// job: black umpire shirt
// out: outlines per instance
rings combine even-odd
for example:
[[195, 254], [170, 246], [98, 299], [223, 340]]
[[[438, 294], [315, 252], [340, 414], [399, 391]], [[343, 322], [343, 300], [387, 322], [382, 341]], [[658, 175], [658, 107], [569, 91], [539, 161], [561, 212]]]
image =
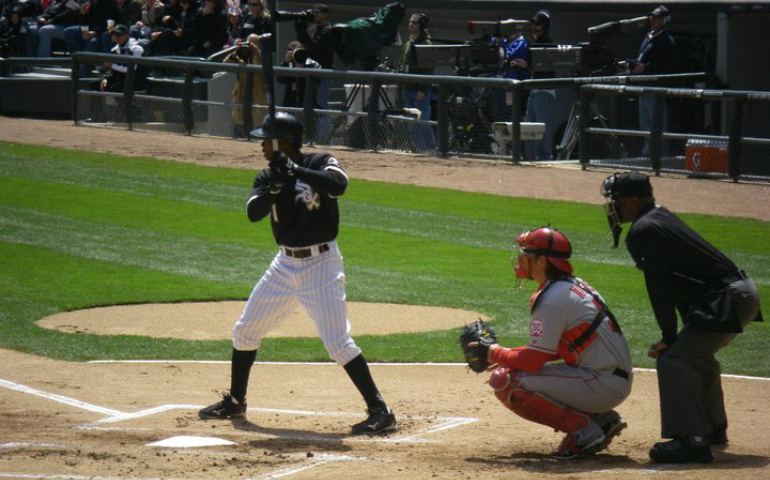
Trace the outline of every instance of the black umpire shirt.
[[295, 177], [287, 179], [285, 184], [278, 194], [269, 194], [268, 169], [262, 170], [254, 180], [250, 198], [247, 203], [247, 213], [250, 220], [255, 223], [270, 214], [275, 241], [280, 245], [295, 248], [309, 246], [332, 241], [337, 237], [339, 226], [339, 213], [337, 198], [345, 192], [349, 179], [334, 156], [327, 154], [304, 154], [296, 162]]
[[734, 263], [666, 208], [658, 206], [651, 206], [642, 211], [633, 223], [626, 238], [626, 246], [637, 267], [643, 271], [650, 300], [654, 313], [662, 333], [663, 341], [668, 345], [674, 344], [677, 337], [677, 322], [676, 309], [682, 316], [691, 304], [702, 294], [721, 285], [724, 278], [728, 275], [739, 271]]

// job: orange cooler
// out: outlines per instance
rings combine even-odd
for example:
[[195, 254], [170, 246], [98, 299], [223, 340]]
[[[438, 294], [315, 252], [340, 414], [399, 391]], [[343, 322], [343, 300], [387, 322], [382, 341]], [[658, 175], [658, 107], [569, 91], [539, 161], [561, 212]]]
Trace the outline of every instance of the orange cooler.
[[707, 172], [728, 173], [728, 166], [727, 141], [720, 141], [697, 139], [691, 139], [686, 142], [685, 149], [685, 167], [688, 171], [695, 172]]

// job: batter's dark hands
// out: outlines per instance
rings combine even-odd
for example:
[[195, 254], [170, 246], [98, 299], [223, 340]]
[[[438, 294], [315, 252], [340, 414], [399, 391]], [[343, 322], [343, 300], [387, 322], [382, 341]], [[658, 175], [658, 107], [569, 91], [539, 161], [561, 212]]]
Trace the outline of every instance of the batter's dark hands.
[[271, 168], [277, 168], [289, 176], [294, 176], [296, 165], [286, 155], [279, 151], [274, 151], [271, 155], [270, 159], [269, 164]]
[[660, 353], [669, 346], [662, 341], [660, 341], [655, 343], [649, 348], [648, 353], [648, 357], [655, 359], [659, 357]]
[[269, 193], [275, 195], [279, 193], [285, 184], [285, 177], [278, 167], [271, 166], [267, 169], [268, 175], [268, 187]]

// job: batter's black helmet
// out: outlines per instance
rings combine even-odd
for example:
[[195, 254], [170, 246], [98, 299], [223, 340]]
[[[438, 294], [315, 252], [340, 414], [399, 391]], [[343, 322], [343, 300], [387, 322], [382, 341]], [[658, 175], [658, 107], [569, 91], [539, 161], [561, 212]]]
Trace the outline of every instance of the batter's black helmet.
[[261, 128], [258, 128], [250, 132], [250, 137], [257, 139], [277, 139], [288, 143], [296, 148], [301, 148], [303, 144], [304, 128], [303, 124], [293, 115], [283, 112], [277, 112], [274, 119], [267, 117], [264, 122]]

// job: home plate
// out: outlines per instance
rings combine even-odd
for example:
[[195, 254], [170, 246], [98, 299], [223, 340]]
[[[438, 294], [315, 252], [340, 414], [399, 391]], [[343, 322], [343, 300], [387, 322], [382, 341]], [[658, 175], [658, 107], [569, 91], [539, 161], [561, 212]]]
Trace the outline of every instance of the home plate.
[[166, 447], [179, 448], [212, 446], [231, 445], [235, 445], [235, 443], [227, 440], [213, 437], [185, 436], [177, 436], [149, 444], [146, 446]]

